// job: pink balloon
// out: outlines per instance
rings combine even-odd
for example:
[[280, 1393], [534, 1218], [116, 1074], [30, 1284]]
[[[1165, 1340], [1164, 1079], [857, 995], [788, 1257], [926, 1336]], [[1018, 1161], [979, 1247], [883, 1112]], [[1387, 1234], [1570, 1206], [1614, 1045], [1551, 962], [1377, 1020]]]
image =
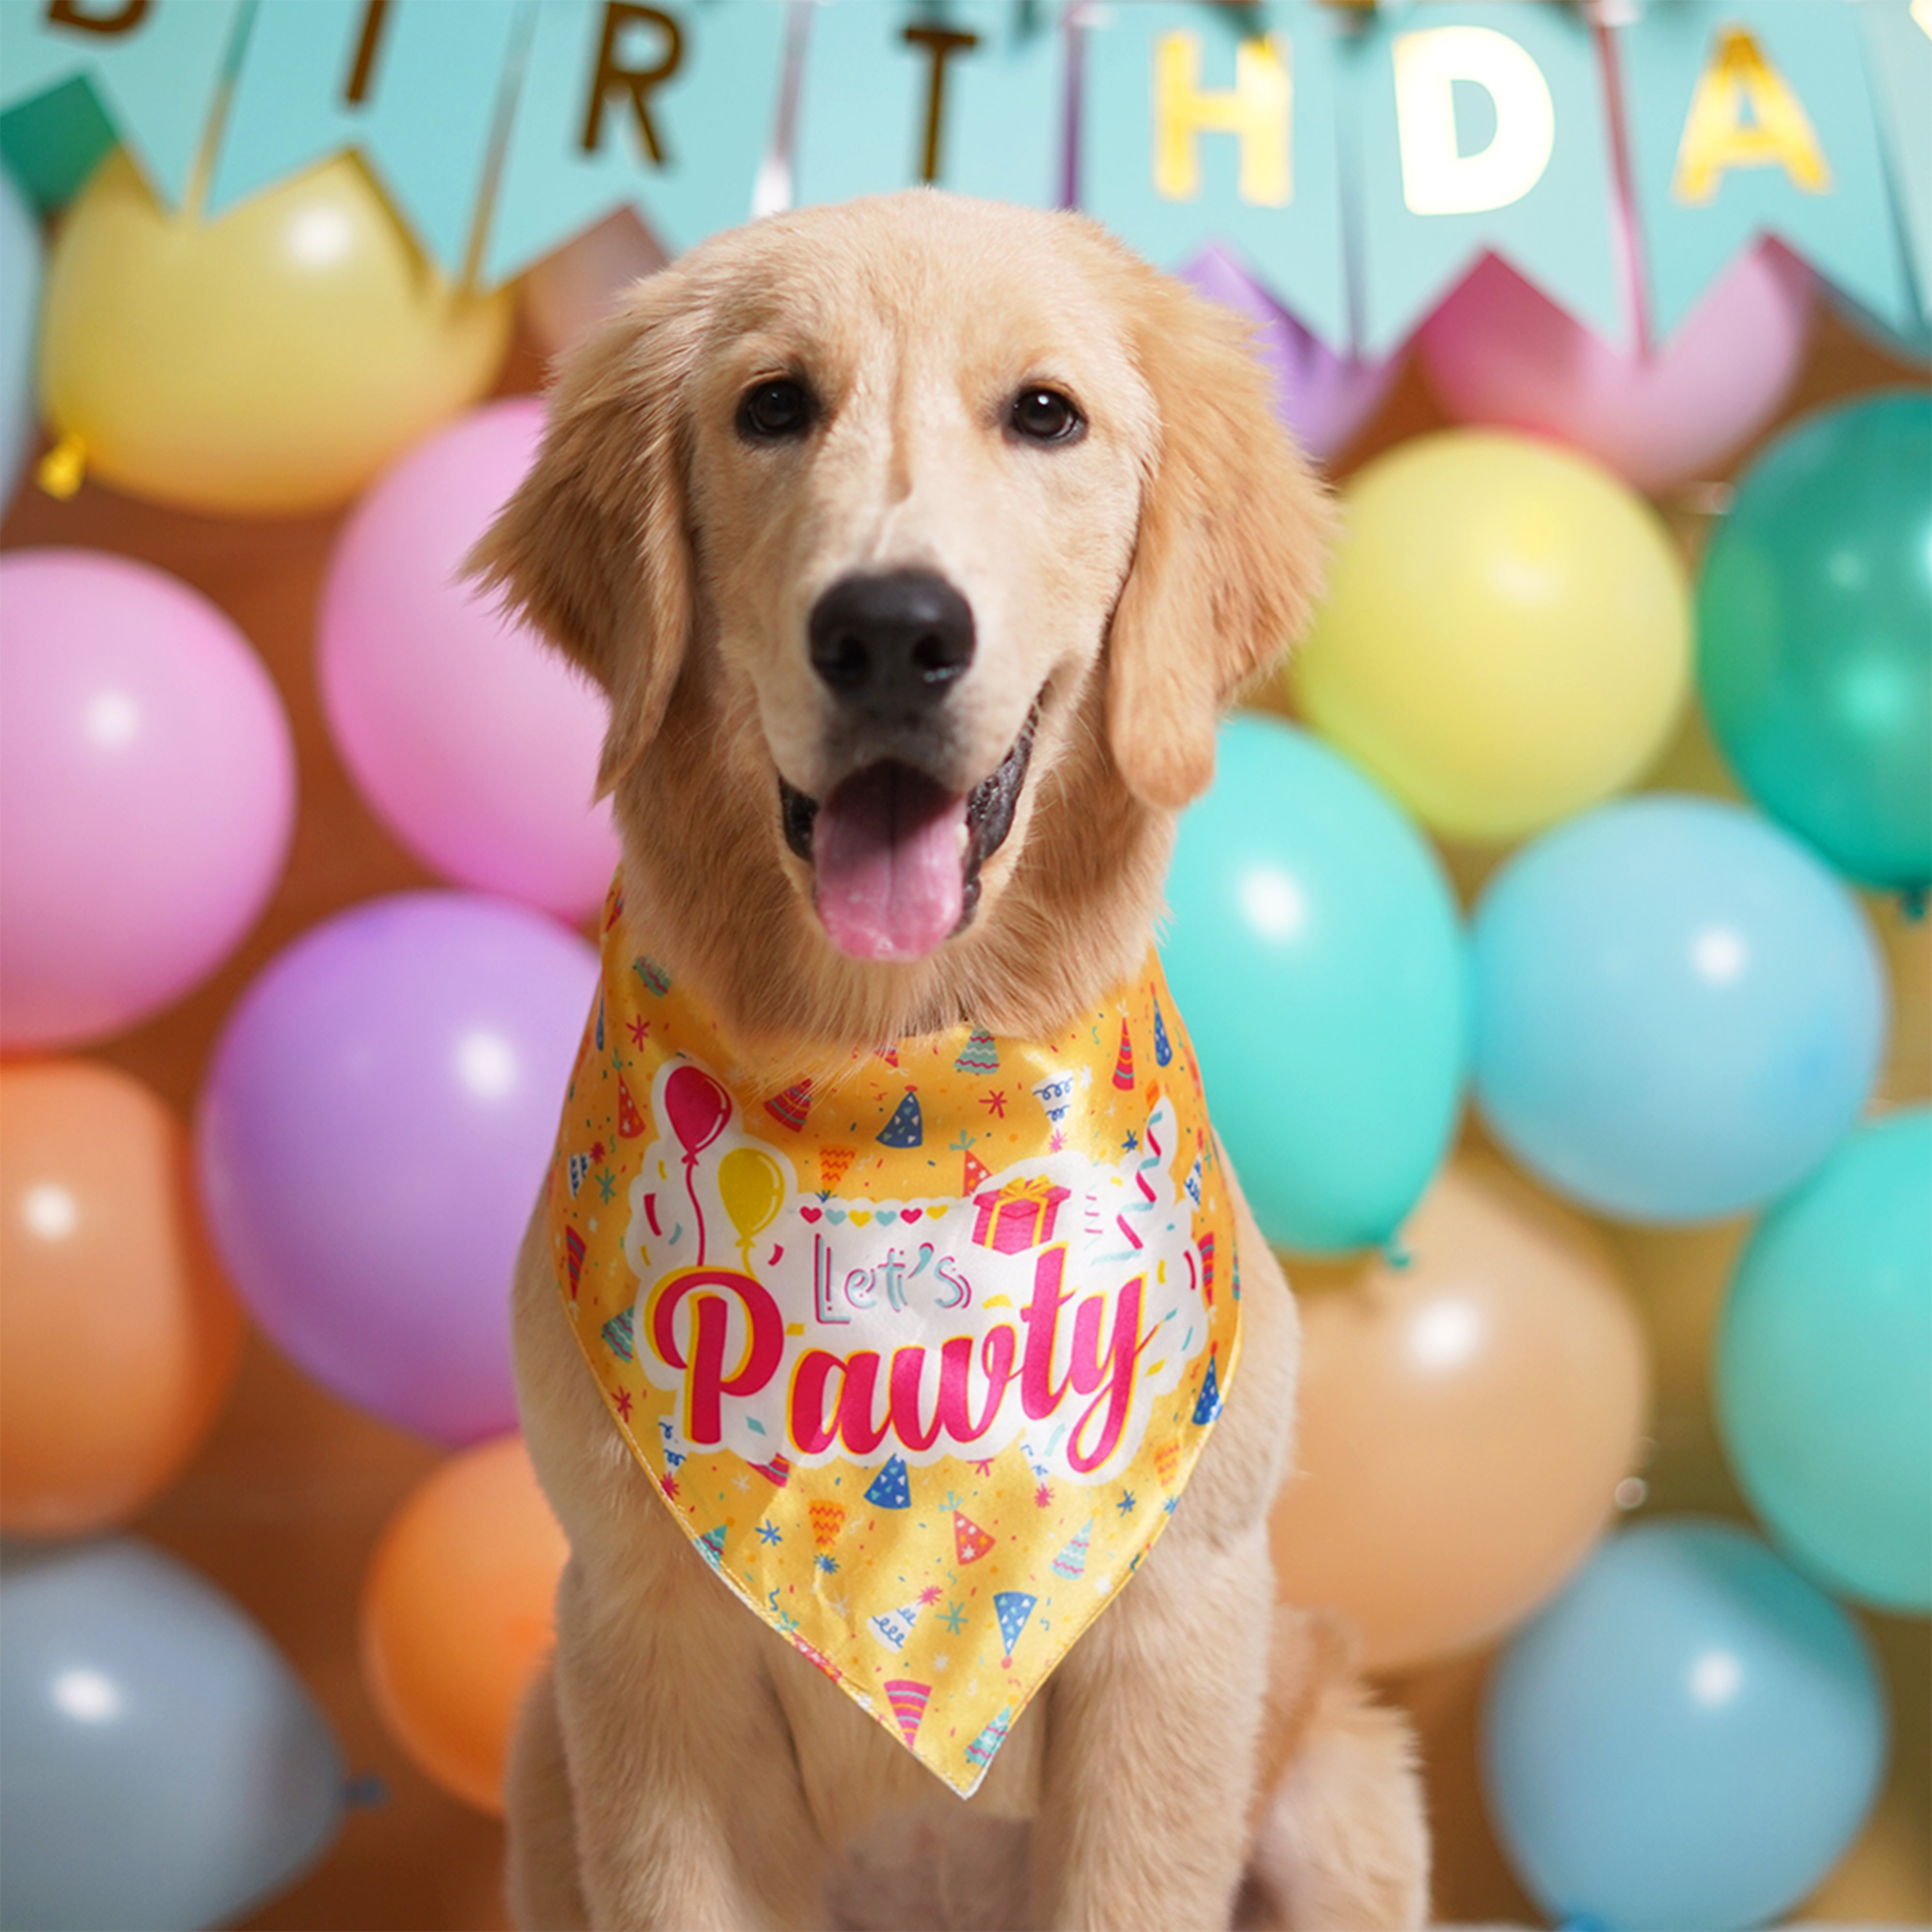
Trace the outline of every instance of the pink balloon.
[[1717, 472], [1780, 412], [1803, 362], [1810, 334], [1814, 281], [1809, 269], [1783, 249], [1767, 242], [1737, 257], [1670, 339], [1648, 355], [1625, 355], [1609, 347], [1494, 256], [1486, 258], [1423, 327], [1420, 350], [1431, 386], [1445, 409], [1456, 420], [1538, 433], [1581, 447], [1647, 493]]
[[664, 1103], [674, 1132], [688, 1155], [694, 1157], [716, 1138], [728, 1121], [730, 1112], [729, 1098], [716, 1082], [696, 1067], [687, 1065], [672, 1071], [664, 1086]]
[[544, 423], [541, 401], [522, 397], [484, 406], [414, 449], [370, 489], [345, 527], [331, 560], [320, 614], [319, 671], [323, 704], [340, 752], [374, 809], [401, 842], [442, 876], [575, 919], [598, 904], [616, 863], [617, 845], [608, 805], [590, 802], [606, 716], [604, 698], [584, 676], [458, 578], [463, 559], [531, 464]]
[[261, 914], [281, 872], [292, 830], [296, 788], [291, 736], [278, 692], [247, 640], [214, 604], [170, 576], [122, 558], [79, 550], [14, 550], [0, 559], [0, 1044], [9, 1051], [72, 1046], [121, 1030], [171, 1004], [214, 971]]

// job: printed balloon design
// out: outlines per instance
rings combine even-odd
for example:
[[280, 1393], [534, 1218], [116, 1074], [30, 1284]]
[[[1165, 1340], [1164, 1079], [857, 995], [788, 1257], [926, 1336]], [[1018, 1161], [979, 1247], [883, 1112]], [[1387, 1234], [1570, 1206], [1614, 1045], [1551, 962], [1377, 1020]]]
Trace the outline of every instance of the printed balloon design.
[[716, 1139], [729, 1119], [730, 1101], [719, 1084], [696, 1066], [687, 1065], [674, 1070], [666, 1082], [664, 1102], [671, 1128], [688, 1158], [693, 1160]]
[[702, 1208], [695, 1191], [694, 1174], [698, 1156], [716, 1139], [730, 1118], [730, 1099], [719, 1084], [695, 1066], [686, 1065], [675, 1068], [665, 1082], [663, 1104], [674, 1132], [685, 1150], [686, 1188], [697, 1221], [699, 1263], [706, 1258], [706, 1233]]
[[740, 1250], [748, 1252], [752, 1241], [774, 1220], [783, 1202], [784, 1189], [782, 1173], [773, 1157], [760, 1149], [743, 1146], [725, 1154], [718, 1166], [718, 1186], [726, 1209], [739, 1234]]

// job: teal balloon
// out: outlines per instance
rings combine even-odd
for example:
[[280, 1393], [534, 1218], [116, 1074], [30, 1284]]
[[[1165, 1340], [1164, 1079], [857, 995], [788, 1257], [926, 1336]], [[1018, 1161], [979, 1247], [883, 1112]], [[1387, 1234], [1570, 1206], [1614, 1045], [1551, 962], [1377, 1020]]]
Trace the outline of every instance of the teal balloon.
[[42, 274], [42, 248], [38, 222], [10, 177], [0, 168], [0, 507], [11, 495], [35, 424], [34, 355]]
[[1482, 1772], [1491, 1822], [1523, 1887], [1556, 1923], [1603, 1928], [1690, 1928], [1714, 1932], [1765, 1924], [1800, 1901], [1838, 1862], [1868, 1815], [1881, 1784], [1888, 1736], [1884, 1685], [1871, 1647], [1848, 1614], [1738, 1526], [1692, 1517], [1642, 1522], [1605, 1540], [1559, 1594], [1510, 1641], [1485, 1688]]
[[14, 1932], [182, 1932], [229, 1922], [291, 1882], [334, 1839], [343, 1806], [344, 1776], [335, 1742], [317, 1708], [260, 1630], [213, 1586], [181, 1564], [138, 1540], [116, 1539], [70, 1547], [8, 1550], [0, 1568], [0, 1926]]
[[1633, 1222], [1671, 1224], [1708, 1220], [1755, 1207], [1793, 1184], [1826, 1158], [1855, 1121], [1876, 1079], [1886, 1034], [1886, 983], [1876, 941], [1853, 896], [1810, 850], [1752, 811], [1707, 799], [1652, 794], [1615, 802], [1566, 823], [1518, 852], [1488, 884], [1474, 916], [1474, 1090], [1482, 1116], [1510, 1154], [1552, 1188], [1589, 1209]]
[[1273, 1245], [1307, 1253], [1342, 1252], [1388, 1240], [1444, 1159], [1456, 1124], [1467, 1057], [1468, 992], [1464, 944], [1450, 887], [1428, 846], [1396, 807], [1355, 769], [1305, 732], [1261, 716], [1241, 716], [1223, 726], [1213, 786], [1182, 818], [1168, 890], [1172, 919], [1161, 950], [1170, 986], [1193, 1040], [1214, 1124], [1264, 1235]]
[[1932, 396], [1917, 391], [1883, 394], [1804, 418], [1769, 447], [1741, 479], [1730, 513], [1711, 539], [1697, 586], [1698, 677], [1713, 733], [1745, 790], [1766, 811], [1811, 842], [1845, 874], [1870, 886], [1918, 890], [1932, 880]]
[[1772, 1534], [1799, 1564], [1834, 1591], [1888, 1610], [1922, 1616], [1932, 1611], [1932, 1108], [1920, 1107], [1889, 1115], [1855, 1132], [1813, 1177], [1764, 1216], [1740, 1258], [1724, 1306], [1714, 1368], [1718, 1414], [1726, 1450], [1744, 1493]]

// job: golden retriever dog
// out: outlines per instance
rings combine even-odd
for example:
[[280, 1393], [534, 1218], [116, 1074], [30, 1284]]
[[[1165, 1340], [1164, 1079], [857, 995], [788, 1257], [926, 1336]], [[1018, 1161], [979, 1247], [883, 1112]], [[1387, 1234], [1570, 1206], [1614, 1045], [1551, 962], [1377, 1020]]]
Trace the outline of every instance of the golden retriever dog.
[[[601, 778], [622, 832], [623, 920], [742, 1042], [848, 1052], [974, 1021], [1019, 1036], [1046, 1036], [1139, 970], [1160, 911], [1176, 813], [1210, 782], [1218, 714], [1297, 634], [1318, 587], [1330, 514], [1324, 492], [1278, 428], [1240, 326], [1077, 217], [996, 207], [925, 190], [773, 218], [710, 241], [637, 289], [561, 370], [540, 454], [472, 566], [610, 696]], [[1236, 1202], [1245, 1330], [1240, 1373], [1164, 1535], [1023, 1710], [975, 1795], [962, 1799], [720, 1586], [621, 1440], [569, 1330], [539, 1213], [514, 1290], [518, 1384], [530, 1455], [569, 1541], [553, 1665], [523, 1712], [508, 1778], [511, 1904], [524, 1928], [976, 1924], [1022, 1927], [1413, 1926], [1425, 1912], [1426, 1841], [1406, 1732], [1352, 1678], [1345, 1640], [1318, 1618], [1276, 1606], [1267, 1525], [1291, 1456], [1299, 1334], [1294, 1301], [1250, 1216]]]

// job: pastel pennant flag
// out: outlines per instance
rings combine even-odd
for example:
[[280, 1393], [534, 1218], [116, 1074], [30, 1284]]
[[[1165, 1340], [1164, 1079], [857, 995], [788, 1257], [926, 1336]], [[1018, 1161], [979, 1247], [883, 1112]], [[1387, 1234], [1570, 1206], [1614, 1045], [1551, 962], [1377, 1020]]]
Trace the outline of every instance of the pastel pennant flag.
[[1932, 0], [1864, 0], [1856, 10], [1864, 34], [1869, 82], [1883, 133], [1898, 217], [1911, 256], [1919, 314], [1926, 325], [1932, 326]]
[[466, 268], [505, 84], [520, 25], [527, 22], [527, 0], [259, 0], [225, 121], [208, 201], [211, 214], [324, 158], [353, 148], [366, 158], [426, 253], [453, 277]]
[[8, 0], [0, 6], [0, 110], [32, 100], [79, 75], [86, 80], [148, 184], [164, 203], [178, 206], [185, 194], [232, 50], [244, 0], [196, 0], [194, 4], [151, 4], [148, 0], [46, 0], [44, 4]]
[[1314, 0], [1266, 0], [1235, 8], [1168, 4], [1167, 0], [1134, 0], [1088, 9], [1078, 141], [1078, 202], [1160, 266], [1178, 269], [1212, 240], [1235, 250], [1282, 307], [1331, 345], [1346, 346], [1348, 330], [1334, 108], [1335, 23]]
[[670, 0], [648, 6], [624, 0], [536, 0], [535, 18], [501, 166], [481, 278], [488, 286], [506, 280], [622, 206], [634, 206], [661, 242], [674, 254], [750, 218], [757, 176], [772, 135], [789, 10], [774, 0]]
[[1066, 38], [1056, 9], [1028, 0], [963, 0], [916, 6], [867, 0], [839, 0], [812, 10], [804, 62], [792, 175], [796, 203], [828, 202], [927, 182], [968, 194], [1043, 208], [1064, 200]]
[[1615, 34], [1653, 338], [1667, 338], [1735, 254], [1766, 232], [1780, 237], [1888, 328], [1910, 322], [1911, 301], [1888, 200], [1880, 136], [1865, 76], [1858, 6], [1797, 0], [1675, 0]]
[[1486, 252], [1498, 255], [1606, 340], [1622, 346], [1631, 333], [1612, 238], [1616, 211], [1613, 155], [1598, 62], [1589, 28], [1572, 8], [1478, 2], [1436, 4], [1374, 20], [1346, 50], [1343, 62], [1360, 172], [1355, 260], [1359, 271], [1359, 353], [1377, 360], [1398, 346]]

